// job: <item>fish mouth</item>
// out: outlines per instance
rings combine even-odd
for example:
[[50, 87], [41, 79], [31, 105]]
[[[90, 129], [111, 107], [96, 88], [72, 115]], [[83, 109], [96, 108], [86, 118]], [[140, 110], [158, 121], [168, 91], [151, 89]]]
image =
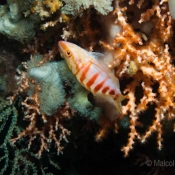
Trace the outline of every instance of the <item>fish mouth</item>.
[[59, 48], [61, 51], [66, 50], [67, 46], [66, 42], [67, 43], [66, 41], [59, 41], [58, 44]]
[[59, 41], [58, 44], [58, 49], [60, 53], [60, 55], [63, 59], [64, 58], [64, 54], [66, 46], [65, 43], [65, 41]]
[[65, 46], [63, 45], [65, 45], [64, 42], [65, 41], [59, 41], [58, 44], [59, 51], [62, 52]]
[[58, 44], [58, 49], [60, 53], [61, 57], [63, 57], [64, 59], [65, 52], [68, 48], [67, 43], [66, 41], [59, 41]]

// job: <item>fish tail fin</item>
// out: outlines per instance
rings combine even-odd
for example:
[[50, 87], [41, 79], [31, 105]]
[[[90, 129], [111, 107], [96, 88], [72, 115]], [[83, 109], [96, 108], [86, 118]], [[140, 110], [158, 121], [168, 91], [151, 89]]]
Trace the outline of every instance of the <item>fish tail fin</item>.
[[127, 98], [121, 94], [115, 99], [115, 104], [117, 109], [121, 115], [123, 114], [122, 111], [121, 101], [122, 101]]

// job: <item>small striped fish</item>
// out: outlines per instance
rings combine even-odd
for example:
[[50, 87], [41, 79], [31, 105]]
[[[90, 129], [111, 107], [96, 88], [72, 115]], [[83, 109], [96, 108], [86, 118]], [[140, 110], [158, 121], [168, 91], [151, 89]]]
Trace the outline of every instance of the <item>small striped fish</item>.
[[58, 44], [61, 56], [65, 59], [68, 65], [68, 66], [73, 73], [81, 84], [89, 91], [95, 96], [101, 96], [103, 100], [104, 99], [111, 98], [115, 101], [115, 105], [119, 113], [122, 114], [121, 105], [121, 101], [126, 98], [121, 94], [118, 80], [110, 71], [107, 66], [102, 62], [100, 58], [104, 57], [104, 55], [100, 53], [93, 52], [89, 52], [78, 46], [72, 43], [64, 41], [59, 41]]

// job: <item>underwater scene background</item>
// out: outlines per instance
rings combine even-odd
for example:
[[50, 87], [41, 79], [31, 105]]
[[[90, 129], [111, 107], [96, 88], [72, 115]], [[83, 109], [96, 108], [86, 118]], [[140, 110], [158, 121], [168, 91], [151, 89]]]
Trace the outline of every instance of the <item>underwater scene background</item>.
[[[175, 0], [45, 0], [1, 0], [0, 5], [0, 174], [20, 175], [58, 175], [91, 175], [95, 174], [106, 175], [145, 175], [149, 174], [166, 175], [175, 175], [175, 133], [175, 40], [174, 36], [175, 24]], [[73, 51], [78, 54], [83, 50], [98, 56], [99, 61], [106, 65], [105, 73], [110, 73], [119, 80], [119, 89], [125, 98], [121, 103], [121, 115], [112, 101], [107, 101], [102, 98], [100, 100], [92, 93], [84, 88], [71, 71], [59, 51], [58, 44], [61, 40], [67, 41], [82, 47]]]

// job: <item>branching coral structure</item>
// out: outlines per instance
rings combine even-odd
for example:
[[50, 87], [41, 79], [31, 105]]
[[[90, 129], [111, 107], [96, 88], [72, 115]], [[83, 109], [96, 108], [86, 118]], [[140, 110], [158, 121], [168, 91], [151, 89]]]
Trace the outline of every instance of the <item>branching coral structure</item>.
[[[126, 157], [132, 148], [136, 140], [140, 140], [143, 143], [151, 136], [153, 132], [157, 132], [157, 139], [158, 149], [162, 149], [162, 143], [163, 123], [166, 121], [174, 121], [174, 90], [175, 68], [173, 64], [173, 59], [169, 47], [171, 46], [173, 33], [171, 16], [169, 14], [166, 7], [167, 6], [166, 1], [157, 1], [152, 4], [152, 8], [143, 13], [141, 13], [139, 22], [137, 25], [147, 22], [153, 25], [154, 31], [150, 34], [146, 35], [142, 30], [139, 32], [135, 32], [132, 26], [127, 21], [126, 15], [127, 11], [126, 7], [122, 8], [118, 5], [114, 13], [118, 15], [117, 22], [121, 27], [122, 31], [116, 35], [111, 46], [114, 54], [114, 59], [108, 67], [117, 67], [116, 72], [116, 76], [123, 78], [126, 77], [132, 77], [132, 81], [128, 83], [124, 92], [128, 99], [127, 104], [123, 106], [123, 113], [130, 116], [130, 131], [127, 145], [122, 148]], [[152, 116], [152, 125], [144, 127], [145, 133], [140, 133], [136, 128], [141, 127], [140, 122], [143, 117], [140, 116], [152, 107], [155, 106], [153, 113], [147, 114]], [[137, 94], [137, 88], [141, 88], [142, 94]], [[140, 4], [136, 4], [141, 8], [146, 4]]]
[[[0, 168], [1, 166], [0, 174], [24, 174], [28, 175], [29, 174], [33, 174], [37, 175], [40, 171], [44, 174], [46, 173], [45, 168], [42, 166], [37, 166], [36, 164], [39, 159], [30, 149], [24, 146], [25, 147], [21, 146], [26, 144], [25, 143], [24, 139], [21, 139], [16, 145], [12, 144], [12, 143], [11, 139], [18, 135], [22, 130], [23, 126], [19, 124], [20, 118], [18, 118], [19, 114], [15, 106], [16, 105], [10, 104], [9, 100], [6, 100], [2, 98], [0, 98], [0, 131], [1, 135], [0, 150], [0, 163], [1, 161]], [[52, 158], [48, 155], [48, 160], [50, 164], [52, 164], [54, 168], [59, 169], [59, 166], [54, 163], [53, 164]], [[33, 162], [35, 159], [35, 163]]]

